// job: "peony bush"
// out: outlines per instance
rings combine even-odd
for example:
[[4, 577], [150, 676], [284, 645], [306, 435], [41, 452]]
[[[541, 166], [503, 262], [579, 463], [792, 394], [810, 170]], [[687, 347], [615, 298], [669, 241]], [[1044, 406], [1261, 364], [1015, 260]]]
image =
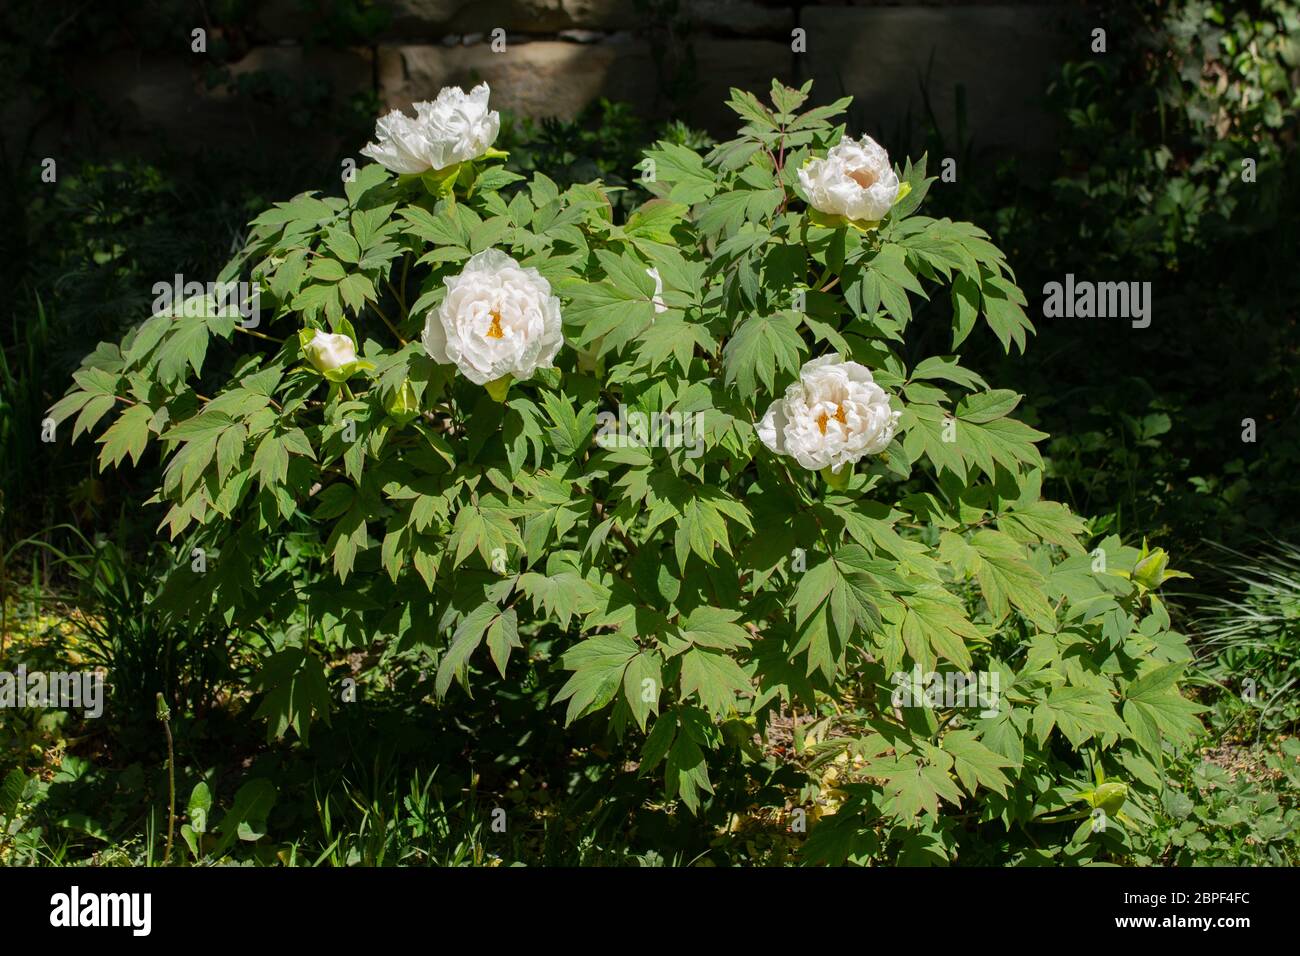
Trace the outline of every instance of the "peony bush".
[[[261, 214], [217, 282], [248, 281], [266, 321], [256, 324], [211, 297], [145, 318], [129, 335], [90, 354], [50, 416], [96, 438], [103, 469], [157, 452], [164, 469], [152, 504], [181, 559], [161, 598], [179, 616], [216, 615], [241, 630], [301, 617], [310, 626], [280, 631], [253, 682], [271, 734], [307, 734], [338, 702], [325, 659], [341, 649], [385, 647], [420, 655], [429, 675], [421, 691], [451, 707], [489, 670], [516, 681], [533, 655], [554, 655], [568, 676], [551, 703], [557, 722], [593, 718], [635, 749], [636, 773], [661, 777], [666, 798], [698, 813], [728, 768], [772, 760], [762, 745], [774, 731], [791, 734], [809, 783], [782, 811], [813, 861], [1071, 861], [1122, 850], [1162, 789], [1165, 753], [1189, 742], [1199, 723], [1177, 684], [1189, 655], [1156, 591], [1171, 572], [1165, 553], [1096, 537], [1063, 505], [1041, 498], [1043, 434], [1013, 417], [1021, 396], [989, 384], [954, 353], [972, 335], [992, 334], [1006, 351], [1023, 350], [1032, 328], [1010, 264], [979, 227], [920, 214], [930, 185], [923, 159], [897, 167], [871, 138], [852, 139], [840, 121], [848, 99], [805, 109], [810, 91], [773, 84], [770, 102], [733, 90], [740, 133], [705, 155], [667, 142], [646, 153], [644, 184], [654, 197], [621, 222], [601, 182], [561, 188], [540, 172], [525, 182], [492, 147], [499, 125], [485, 84], [384, 118], [343, 196], [300, 195]], [[305, 570], [283, 558], [290, 543], [318, 565]]]

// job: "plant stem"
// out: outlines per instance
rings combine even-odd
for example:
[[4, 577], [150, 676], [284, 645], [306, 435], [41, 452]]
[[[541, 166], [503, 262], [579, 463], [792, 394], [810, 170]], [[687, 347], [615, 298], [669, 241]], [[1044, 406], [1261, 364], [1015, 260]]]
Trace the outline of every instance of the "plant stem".
[[160, 691], [157, 695], [157, 708], [159, 718], [163, 725], [167, 746], [168, 787], [169, 791], [169, 812], [167, 837], [163, 862], [164, 867], [169, 865], [173, 844], [175, 825], [175, 788], [174, 743], [169, 723], [170, 711], [164, 701], [163, 695]]
[[407, 346], [408, 342], [400, 333], [397, 327], [382, 310], [377, 303], [371, 303], [371, 308], [378, 314], [385, 324], [403, 347]]

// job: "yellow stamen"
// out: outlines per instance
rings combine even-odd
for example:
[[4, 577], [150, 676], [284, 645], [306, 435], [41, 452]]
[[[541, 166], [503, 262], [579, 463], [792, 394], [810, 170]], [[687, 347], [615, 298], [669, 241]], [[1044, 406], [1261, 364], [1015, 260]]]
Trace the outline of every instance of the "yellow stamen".
[[504, 333], [501, 326], [501, 317], [498, 312], [494, 311], [490, 313], [491, 317], [491, 324], [489, 328], [486, 332], [486, 337], [494, 339], [500, 339], [504, 338]]
[[842, 406], [837, 405], [835, 415], [829, 416], [824, 412], [821, 413], [817, 421], [818, 426], [821, 434], [825, 435], [827, 427], [828, 421], [833, 419], [843, 425], [847, 425], [846, 417]]

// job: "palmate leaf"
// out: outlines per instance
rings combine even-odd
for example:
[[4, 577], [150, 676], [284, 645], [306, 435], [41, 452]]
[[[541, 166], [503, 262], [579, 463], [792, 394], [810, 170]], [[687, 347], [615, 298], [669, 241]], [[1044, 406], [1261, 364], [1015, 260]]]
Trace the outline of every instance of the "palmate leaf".
[[638, 360], [653, 371], [671, 357], [676, 359], [677, 365], [684, 373], [689, 370], [690, 361], [697, 347], [707, 352], [713, 349], [714, 343], [704, 327], [696, 323], [660, 316], [639, 335]]
[[1019, 421], [1002, 416], [1015, 404], [1010, 398], [1016, 393], [995, 391], [975, 394], [962, 401], [953, 415], [935, 404], [915, 403], [905, 407], [901, 422], [906, 431], [903, 443], [904, 450], [912, 461], [925, 454], [940, 473], [950, 472], [964, 483], [971, 468], [977, 468], [991, 479], [996, 480], [998, 465], [1014, 476], [1025, 466], [1041, 469], [1043, 460], [1034, 443], [1049, 436]]
[[624, 696], [633, 715], [642, 731], [646, 731], [647, 721], [652, 714], [658, 714], [663, 684], [661, 658], [655, 651], [642, 650], [628, 662], [623, 679]]
[[575, 570], [561, 570], [547, 575], [529, 571], [519, 576], [519, 587], [531, 598], [535, 608], [541, 612], [556, 619], [566, 629], [575, 615], [588, 613], [598, 609], [597, 596], [590, 583]]
[[601, 709], [612, 701], [623, 684], [625, 671], [640, 651], [638, 645], [626, 635], [615, 633], [597, 635], [587, 639], [565, 652], [561, 659], [563, 668], [574, 672], [558, 693], [554, 702], [569, 701], [565, 721], [566, 726], [585, 714]]
[[1032, 725], [1034, 736], [1042, 743], [1046, 743], [1053, 727], [1058, 728], [1076, 749], [1095, 737], [1112, 736], [1125, 733], [1125, 727], [1120, 721], [1110, 700], [1091, 688], [1075, 686], [1062, 686], [1054, 689], [1034, 708]]
[[623, 229], [628, 237], [648, 239], [660, 243], [669, 243], [673, 242], [672, 229], [683, 221], [689, 211], [689, 207], [683, 203], [652, 199], [639, 207], [630, 215]]
[[702, 157], [689, 148], [668, 142], [660, 141], [656, 148], [647, 152], [647, 157], [654, 162], [654, 182], [669, 185], [668, 198], [675, 202], [691, 205], [710, 198], [717, 189], [715, 178], [706, 168]]
[[1026, 300], [1018, 288], [1012, 283], [998, 276], [986, 275], [981, 287], [981, 304], [987, 321], [1007, 353], [1011, 352], [1013, 343], [1023, 354], [1026, 344], [1026, 335], [1034, 330], [1024, 311]]
[[325, 547], [332, 552], [335, 572], [339, 576], [340, 582], [344, 584], [354, 565], [356, 557], [359, 552], [370, 547], [371, 542], [368, 534], [366, 521], [369, 511], [368, 503], [358, 495], [346, 512], [334, 526]]
[[972, 657], [967, 643], [981, 643], [986, 640], [981, 632], [967, 617], [960, 600], [942, 588], [927, 586], [899, 597], [899, 605], [888, 608], [887, 615], [894, 618], [904, 644], [915, 661], [925, 669], [937, 658], [948, 659], [964, 672], [972, 667]]
[[1072, 553], [1082, 553], [1083, 548], [1078, 539], [1085, 531], [1085, 524], [1064, 505], [1057, 502], [1040, 500], [1022, 504], [1016, 504], [1012, 510], [1000, 514], [997, 518], [999, 529], [1019, 541], [1032, 544], [1041, 541], [1057, 545]]
[[667, 521], [674, 521], [673, 547], [679, 566], [685, 567], [690, 554], [696, 554], [707, 564], [717, 567], [718, 559], [716, 553], [719, 549], [726, 555], [732, 554], [728, 519], [752, 533], [752, 524], [747, 508], [721, 490], [692, 481], [684, 480], [665, 470], [658, 470], [648, 475], [642, 474], [650, 507], [645, 528], [647, 533]]
[[980, 530], [971, 537], [971, 544], [980, 559], [974, 572], [995, 620], [1003, 620], [1012, 604], [1039, 627], [1046, 630], [1055, 630], [1055, 613], [1044, 597], [1045, 579], [1025, 561], [1024, 548], [1008, 536], [989, 530]]
[[698, 812], [701, 800], [701, 793], [714, 793], [709, 777], [707, 762], [703, 751], [689, 733], [679, 733], [668, 750], [665, 775], [669, 798], [679, 796], [692, 813]]
[[470, 503], [460, 508], [455, 517], [450, 544], [454, 543], [454, 565], [458, 566], [472, 553], [477, 550], [485, 564], [492, 567], [496, 553], [507, 553], [511, 547], [522, 548], [523, 542], [512, 521], [510, 511], [494, 499], [482, 498], [476, 503]]
[[684, 640], [702, 647], [727, 651], [750, 647], [749, 632], [735, 622], [741, 617], [741, 611], [702, 606], [692, 611], [680, 624], [680, 635]]
[[291, 727], [304, 744], [308, 744], [312, 720], [317, 717], [329, 723], [330, 695], [323, 662], [304, 648], [289, 647], [268, 658], [252, 684], [252, 689], [265, 694], [255, 716], [268, 721], [268, 741], [281, 737]]
[[843, 649], [856, 639], [860, 643], [881, 627], [879, 603], [889, 596], [879, 576], [892, 577], [888, 564], [876, 561], [858, 544], [846, 544], [837, 550], [833, 557], [813, 564], [799, 578], [794, 597], [794, 623], [802, 632], [800, 646], [808, 649], [808, 674], [819, 668], [829, 681], [834, 678]]
[[[440, 698], [445, 695], [453, 679], [458, 679], [468, 689], [465, 672], [470, 657], [480, 644], [490, 627], [512, 627], [514, 641], [517, 642], [517, 625], [500, 625], [504, 613], [495, 604], [486, 603], [477, 607], [463, 618], [458, 625], [446, 650], [441, 657], [435, 681], [435, 691]], [[504, 654], [497, 664], [504, 671], [504, 656], [508, 655], [511, 639], [510, 635], [501, 630], [497, 636], [498, 644], [505, 642]], [[498, 653], [495, 649], [493, 655], [495, 661]]]
[[1157, 757], [1161, 752], [1161, 740], [1165, 739], [1178, 746], [1187, 746], [1204, 731], [1195, 715], [1208, 709], [1183, 697], [1178, 691], [1177, 682], [1185, 667], [1184, 663], [1176, 662], [1156, 666], [1131, 683], [1124, 693], [1123, 718], [1133, 737], [1146, 752]]
[[806, 346], [797, 329], [797, 319], [790, 313], [781, 312], [770, 315], [762, 316], [757, 315], [746, 318], [723, 348], [723, 364], [727, 385], [737, 385], [741, 395], [748, 396], [756, 394], [761, 383], [763, 393], [773, 393], [777, 372], [796, 374], [806, 350]]
[[922, 761], [912, 755], [903, 755], [890, 760], [873, 761], [868, 766], [868, 772], [885, 780], [884, 791], [889, 800], [885, 808], [905, 821], [909, 821], [923, 811], [932, 818], [938, 816], [940, 799], [958, 807], [961, 801], [961, 792], [949, 776], [945, 767]]
[[632, 340], [654, 320], [653, 295], [653, 282], [646, 276], [650, 289], [632, 288], [621, 288], [610, 281], [590, 282], [578, 279], [563, 280], [558, 284], [560, 290], [570, 301], [564, 312], [565, 325], [574, 331], [568, 335], [578, 346], [585, 347], [604, 339], [599, 350], [601, 354]]
[[[746, 225], [752, 226], [766, 222], [779, 206], [784, 194], [780, 187], [772, 186], [768, 188], [743, 188], [717, 194], [708, 203], [699, 219], [699, 229], [707, 235], [731, 238]], [[753, 246], [767, 238], [769, 234], [764, 230], [753, 230], [748, 239], [741, 239], [742, 247], [746, 245]], [[720, 246], [718, 253], [724, 256], [733, 254], [739, 249], [732, 249], [724, 252]]]
[[98, 462], [100, 470], [104, 470], [110, 465], [115, 467], [129, 455], [133, 464], [137, 464], [148, 442], [150, 431], [149, 425], [154, 415], [153, 409], [143, 404], [136, 404], [127, 408], [118, 418], [96, 441], [103, 445]]
[[955, 772], [968, 793], [974, 796], [978, 786], [983, 786], [1005, 796], [1011, 782], [1001, 770], [1012, 766], [1011, 762], [983, 744], [971, 730], [948, 731], [943, 737], [941, 743], [942, 749], [953, 757]]
[[682, 655], [680, 686], [682, 700], [697, 695], [701, 705], [715, 718], [725, 716], [734, 708], [736, 695], [744, 695], [751, 692], [751, 684], [745, 673], [733, 658], [724, 653], [706, 648], [696, 647]]

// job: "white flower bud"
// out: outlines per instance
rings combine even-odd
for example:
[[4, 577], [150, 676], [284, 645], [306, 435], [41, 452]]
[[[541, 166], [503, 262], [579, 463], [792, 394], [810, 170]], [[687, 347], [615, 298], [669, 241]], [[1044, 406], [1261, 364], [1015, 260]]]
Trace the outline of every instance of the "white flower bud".
[[307, 359], [313, 367], [322, 372], [337, 369], [357, 359], [355, 343], [347, 335], [339, 333], [328, 333], [318, 330], [303, 350]]

